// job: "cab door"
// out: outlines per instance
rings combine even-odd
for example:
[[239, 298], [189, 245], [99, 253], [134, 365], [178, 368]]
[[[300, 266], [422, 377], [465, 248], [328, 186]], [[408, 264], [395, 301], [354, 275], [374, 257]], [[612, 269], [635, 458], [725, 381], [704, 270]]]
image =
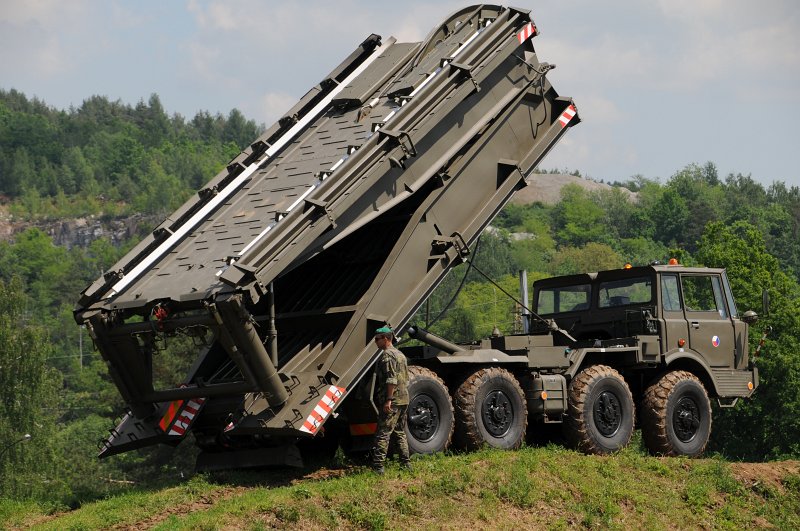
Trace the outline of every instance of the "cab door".
[[663, 353], [680, 348], [679, 341], [681, 339], [688, 342], [688, 324], [684, 312], [679, 286], [679, 278], [677, 274], [664, 274], [660, 276], [660, 300], [662, 320], [663, 340]]
[[735, 350], [736, 346], [733, 331], [733, 327], [725, 301], [721, 279], [719, 274], [682, 274], [681, 280], [685, 312], [689, 330], [689, 342], [691, 349], [702, 355], [708, 364], [713, 367], [733, 367]]

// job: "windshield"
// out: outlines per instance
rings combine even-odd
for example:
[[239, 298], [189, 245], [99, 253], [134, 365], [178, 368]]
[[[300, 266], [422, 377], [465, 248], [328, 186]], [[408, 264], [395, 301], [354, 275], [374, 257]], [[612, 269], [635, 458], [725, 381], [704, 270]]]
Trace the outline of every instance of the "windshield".
[[652, 283], [650, 277], [638, 277], [634, 278], [609, 281], [600, 283], [599, 287], [598, 302], [598, 308], [608, 308], [636, 304], [649, 303], [652, 299]]

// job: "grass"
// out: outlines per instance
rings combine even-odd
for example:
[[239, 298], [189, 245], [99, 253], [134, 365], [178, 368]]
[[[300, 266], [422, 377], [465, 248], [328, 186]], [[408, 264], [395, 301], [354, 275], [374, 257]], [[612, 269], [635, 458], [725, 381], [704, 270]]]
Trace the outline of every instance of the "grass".
[[773, 526], [780, 529], [800, 529], [800, 476], [788, 474], [777, 485], [758, 482], [751, 487], [737, 481], [731, 464], [719, 458], [697, 460], [647, 457], [639, 448], [630, 448], [614, 456], [585, 456], [555, 445], [509, 452], [486, 450], [469, 454], [426, 456], [415, 460], [411, 474], [390, 465], [384, 477], [355, 466], [321, 478], [291, 479], [285, 471], [230, 473], [212, 478], [198, 475], [180, 486], [161, 490], [133, 492], [88, 504], [76, 510], [47, 516], [47, 509], [33, 504], [0, 502], [0, 527], [46, 529], [99, 529], [111, 527], [150, 528], [162, 530], [201, 529], [372, 529], [545, 529], [585, 528], [626, 529], [718, 528], [733, 529]]

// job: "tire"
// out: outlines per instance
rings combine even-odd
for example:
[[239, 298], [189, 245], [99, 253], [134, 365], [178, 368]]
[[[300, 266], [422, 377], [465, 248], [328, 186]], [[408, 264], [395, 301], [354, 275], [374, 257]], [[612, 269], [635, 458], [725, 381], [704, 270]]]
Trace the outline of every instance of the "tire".
[[696, 457], [703, 453], [710, 437], [712, 420], [711, 407], [705, 387], [696, 376], [686, 371], [671, 371], [659, 378], [646, 389], [640, 408], [643, 440], [649, 451], [655, 455]]
[[619, 372], [607, 366], [595, 364], [584, 369], [571, 381], [568, 392], [568, 413], [564, 423], [565, 436], [570, 446], [589, 454], [609, 454], [624, 448], [630, 441], [633, 431], [635, 415], [634, 403], [629, 387]]
[[525, 437], [527, 425], [527, 409], [524, 395], [519, 383], [511, 373], [501, 368], [484, 368], [470, 375], [459, 387], [455, 395], [456, 417], [456, 441], [461, 448], [472, 450], [478, 449], [485, 445], [493, 448], [504, 449], [515, 449], [520, 447]]
[[450, 445], [454, 429], [454, 411], [451, 399], [444, 382], [432, 371], [426, 368], [417, 366], [410, 366], [408, 390], [409, 394], [409, 406], [407, 412], [406, 432], [410, 453], [415, 454], [429, 454], [446, 450]]

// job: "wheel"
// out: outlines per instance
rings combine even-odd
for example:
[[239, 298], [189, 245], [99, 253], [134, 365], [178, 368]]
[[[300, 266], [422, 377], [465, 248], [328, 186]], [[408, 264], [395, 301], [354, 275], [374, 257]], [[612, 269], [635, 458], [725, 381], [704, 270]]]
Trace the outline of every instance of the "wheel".
[[523, 391], [514, 376], [503, 368], [486, 368], [477, 371], [467, 378], [459, 387], [455, 395], [456, 415], [456, 440], [460, 447], [471, 450], [480, 448], [484, 445], [501, 449], [516, 449], [523, 443], [527, 425], [527, 410]]
[[417, 366], [409, 366], [409, 397], [406, 431], [410, 453], [427, 454], [446, 450], [450, 445], [454, 429], [454, 411], [451, 399], [444, 382], [431, 370]]
[[711, 406], [704, 386], [696, 376], [686, 371], [670, 371], [650, 385], [645, 391], [640, 410], [642, 429], [642, 436], [646, 446], [651, 453], [660, 455], [673, 456], [680, 455], [694, 457], [703, 453], [710, 437], [711, 429]]
[[571, 446], [584, 452], [594, 454], [605, 454], [614, 452], [624, 447], [629, 443], [633, 431], [635, 412], [633, 399], [628, 385], [617, 371], [605, 365], [594, 365], [582, 370], [572, 381], [569, 386], [568, 413], [564, 423], [565, 437]]

